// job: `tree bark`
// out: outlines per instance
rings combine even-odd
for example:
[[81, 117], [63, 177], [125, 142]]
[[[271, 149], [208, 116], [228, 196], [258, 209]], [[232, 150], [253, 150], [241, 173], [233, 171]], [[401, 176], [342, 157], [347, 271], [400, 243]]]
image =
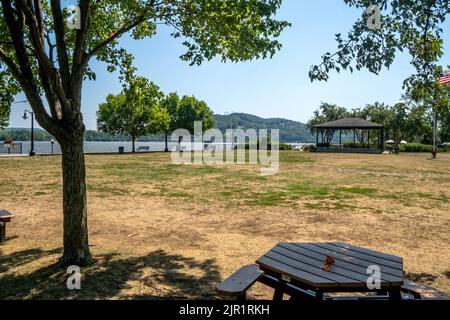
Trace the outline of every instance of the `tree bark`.
[[132, 137], [132, 153], [135, 153], [135, 142], [136, 138], [134, 137]]
[[85, 163], [83, 145], [83, 136], [84, 130], [80, 130], [72, 134], [72, 139], [66, 139], [59, 141], [61, 145], [62, 153], [63, 189], [64, 230], [64, 252], [60, 262], [64, 265], [76, 265], [80, 266], [87, 265], [93, 262], [91, 257], [88, 242], [87, 207]]

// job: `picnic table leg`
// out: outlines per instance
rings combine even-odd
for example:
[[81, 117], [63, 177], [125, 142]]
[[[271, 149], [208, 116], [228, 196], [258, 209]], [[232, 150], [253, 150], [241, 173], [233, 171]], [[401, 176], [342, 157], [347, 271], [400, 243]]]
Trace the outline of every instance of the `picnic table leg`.
[[389, 291], [389, 299], [393, 301], [397, 301], [401, 300], [401, 295], [400, 288], [392, 290]]
[[244, 293], [238, 296], [237, 295], [237, 300], [242, 301], [246, 301], [247, 299], [247, 295], [245, 291]]
[[1, 242], [5, 241], [6, 237], [6, 223], [4, 222], [0, 222], [0, 242]]
[[323, 301], [323, 292], [317, 291], [316, 294], [316, 299], [320, 301]]
[[282, 301], [284, 293], [282, 289], [278, 288], [276, 288], [274, 293], [273, 300], [276, 301]]

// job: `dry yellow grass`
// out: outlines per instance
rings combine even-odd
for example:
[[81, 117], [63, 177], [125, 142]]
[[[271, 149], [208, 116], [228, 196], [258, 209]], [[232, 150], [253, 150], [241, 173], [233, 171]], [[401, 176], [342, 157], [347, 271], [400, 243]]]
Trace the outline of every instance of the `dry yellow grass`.
[[[66, 273], [55, 265], [61, 253], [62, 239], [62, 221], [60, 157], [0, 158], [0, 208], [13, 212], [17, 217], [8, 227], [9, 240], [0, 245], [0, 298], [98, 298], [124, 299], [133, 298], [215, 298], [214, 285], [242, 265], [251, 263], [279, 241], [344, 241], [402, 256], [409, 277], [431, 284], [450, 294], [450, 155], [442, 155], [434, 162], [426, 154], [408, 155], [307, 154], [282, 151], [280, 173], [271, 177], [260, 177], [258, 168], [251, 166], [178, 166], [170, 163], [170, 154], [87, 156], [89, 221], [91, 249], [98, 263], [83, 270], [82, 291], [70, 291], [65, 288]], [[271, 291], [258, 285], [251, 291], [253, 298], [270, 298]]]

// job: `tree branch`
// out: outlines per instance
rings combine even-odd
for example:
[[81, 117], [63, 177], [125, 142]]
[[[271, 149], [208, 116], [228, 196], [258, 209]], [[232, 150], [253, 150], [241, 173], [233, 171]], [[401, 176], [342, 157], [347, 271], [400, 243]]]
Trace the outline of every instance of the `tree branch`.
[[[81, 0], [79, 4], [80, 9], [81, 21], [81, 28], [77, 30], [75, 44], [75, 48], [73, 54], [72, 69], [72, 73], [70, 83], [71, 94], [71, 98], [77, 101], [81, 100], [81, 85], [86, 68], [87, 65], [84, 63], [83, 58], [85, 55], [86, 40], [88, 32], [90, 27], [91, 19], [91, 0]], [[80, 107], [80, 103], [76, 103], [72, 105], [75, 107]], [[79, 110], [72, 110], [75, 112], [79, 112]]]
[[[40, 97], [38, 88], [36, 84], [28, 57], [26, 51], [26, 47], [23, 34], [24, 18], [23, 12], [17, 9], [13, 9], [11, 6], [11, 2], [6, 0], [1, 0], [3, 10], [3, 14], [9, 30], [10, 35], [12, 39], [16, 57], [19, 65], [15, 64], [12, 59], [8, 57], [4, 51], [0, 49], [0, 58], [8, 68], [9, 71], [19, 83], [29, 102], [40, 124], [47, 130], [53, 134], [58, 134], [58, 126], [47, 113]], [[17, 14], [17, 20], [13, 17]]]
[[68, 60], [67, 46], [65, 40], [65, 26], [63, 17], [62, 12], [60, 0], [51, 0], [51, 6], [52, 14], [54, 22], [54, 29], [56, 41], [56, 45], [58, 58], [58, 62], [63, 86], [66, 92], [69, 92], [70, 80], [69, 58]]
[[109, 44], [137, 26], [148, 18], [144, 15], [142, 15], [125, 24], [121, 29], [120, 29], [107, 39], [103, 41], [92, 49], [86, 56], [85, 59], [86, 63], [95, 55], [102, 49]]
[[[39, 74], [42, 84], [51, 84], [52, 88], [52, 93], [56, 93], [58, 99], [61, 103], [64, 111], [67, 111], [70, 106], [67, 96], [67, 91], [64, 90], [62, 82], [58, 72], [56, 72], [49, 60], [44, 48], [42, 40], [44, 35], [39, 34], [39, 28], [37, 19], [26, 0], [16, 0], [19, 5], [19, 7], [25, 15], [30, 34], [30, 38], [34, 46], [39, 65]], [[53, 101], [49, 101], [50, 105]]]

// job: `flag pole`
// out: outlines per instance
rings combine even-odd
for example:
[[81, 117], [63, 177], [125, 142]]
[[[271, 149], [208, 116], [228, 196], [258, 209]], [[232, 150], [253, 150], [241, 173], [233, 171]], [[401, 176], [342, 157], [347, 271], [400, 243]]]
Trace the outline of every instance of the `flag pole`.
[[434, 114], [433, 132], [433, 158], [435, 159], [437, 156], [437, 116], [436, 109], [435, 107], [433, 108]]

